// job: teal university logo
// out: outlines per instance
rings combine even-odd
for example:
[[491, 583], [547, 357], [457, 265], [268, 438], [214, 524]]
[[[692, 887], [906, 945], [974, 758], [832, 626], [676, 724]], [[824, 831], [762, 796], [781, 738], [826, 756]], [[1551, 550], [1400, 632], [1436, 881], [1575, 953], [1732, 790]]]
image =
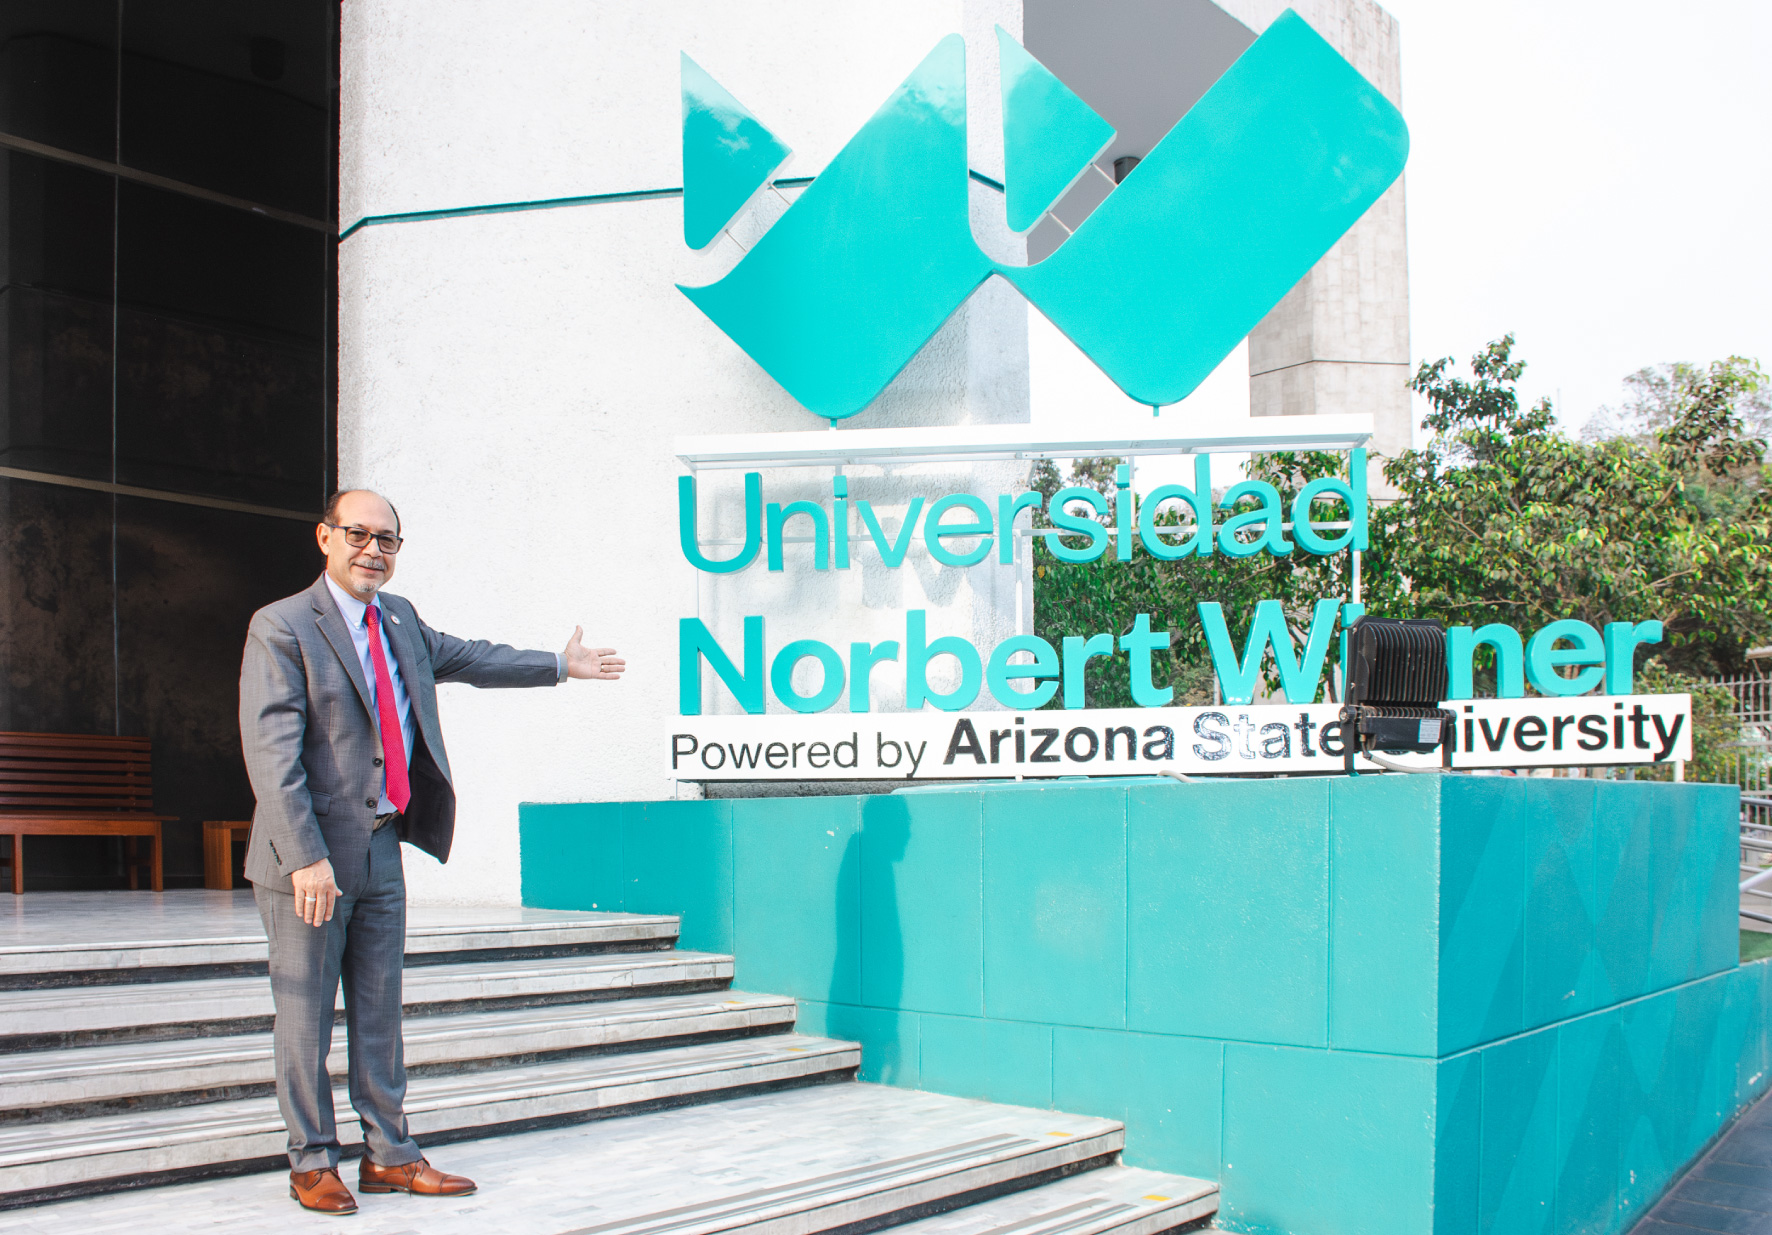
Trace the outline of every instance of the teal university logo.
[[[1135, 401], [1154, 406], [1179, 402], [1199, 384], [1402, 173], [1408, 133], [1399, 111], [1290, 9], [1243, 54], [1056, 251], [1033, 265], [994, 262], [976, 244], [969, 224], [965, 47], [959, 35], [945, 37], [726, 276], [708, 286], [679, 289], [803, 406], [834, 421], [865, 409], [974, 290], [994, 274], [1012, 283]], [[1005, 156], [1004, 200], [1010, 229], [1026, 232], [1107, 146], [1113, 128], [1000, 28]], [[685, 241], [694, 249], [708, 246], [781, 164], [790, 149], [686, 55], [683, 59]]]

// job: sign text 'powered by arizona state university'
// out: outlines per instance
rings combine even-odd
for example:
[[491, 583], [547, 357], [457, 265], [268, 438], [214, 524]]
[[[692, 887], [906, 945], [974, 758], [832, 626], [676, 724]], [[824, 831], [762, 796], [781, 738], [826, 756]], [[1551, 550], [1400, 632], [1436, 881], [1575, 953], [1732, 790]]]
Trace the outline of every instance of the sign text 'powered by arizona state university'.
[[[763, 723], [745, 715], [687, 718], [671, 737], [668, 776], [695, 781], [855, 779], [970, 780], [1044, 776], [1339, 772], [1345, 758], [1337, 703], [1304, 705], [1212, 706], [1150, 709], [961, 713], [906, 712], [855, 720], [841, 716], [776, 716]], [[1454, 704], [1451, 763], [1455, 769], [1507, 768], [1580, 764], [1637, 765], [1691, 758], [1690, 701], [1687, 695], [1476, 700]], [[1437, 767], [1437, 754], [1389, 756], [1408, 766]]]

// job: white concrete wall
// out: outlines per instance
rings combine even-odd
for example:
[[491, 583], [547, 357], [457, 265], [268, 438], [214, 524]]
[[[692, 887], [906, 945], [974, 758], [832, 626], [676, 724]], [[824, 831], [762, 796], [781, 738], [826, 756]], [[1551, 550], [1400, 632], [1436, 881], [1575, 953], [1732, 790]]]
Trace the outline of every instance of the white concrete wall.
[[[399, 506], [408, 538], [394, 586], [438, 629], [535, 647], [562, 648], [574, 623], [629, 657], [627, 680], [512, 693], [443, 687], [440, 706], [460, 803], [454, 856], [446, 868], [408, 849], [408, 876], [414, 900], [514, 903], [519, 895], [517, 803], [669, 797], [657, 750], [677, 711], [677, 619], [702, 612], [737, 651], [738, 618], [768, 602], [771, 647], [798, 637], [902, 639], [902, 609], [927, 602], [934, 634], [963, 633], [988, 646], [1032, 606], [1026, 570], [943, 571], [924, 558], [892, 573], [857, 569], [844, 578], [750, 571], [715, 584], [696, 574], [677, 550], [673, 438], [679, 434], [807, 429], [817, 424], [674, 289], [716, 279], [741, 253], [729, 238], [696, 255], [682, 244], [680, 198], [366, 226], [340, 245], [340, 482], [380, 489]], [[890, 5], [715, 2], [491, 5], [460, 0], [345, 0], [342, 33], [341, 226], [367, 216], [680, 186], [678, 51], [688, 51], [797, 151], [782, 175], [814, 175], [944, 34], [968, 35], [975, 168], [1001, 172], [992, 24], [1020, 33], [1019, 0], [910, 0]], [[1028, 417], [1025, 306], [1000, 285], [972, 300], [872, 409], [846, 425], [1024, 421]], [[1021, 468], [903, 477], [851, 475], [858, 493], [994, 492], [1015, 482]], [[829, 492], [829, 472], [767, 475], [772, 499]], [[973, 197], [980, 241], [999, 251], [1000, 198]], [[710, 503], [735, 517], [738, 476], [708, 481]], [[804, 624], [778, 616], [802, 601]]]

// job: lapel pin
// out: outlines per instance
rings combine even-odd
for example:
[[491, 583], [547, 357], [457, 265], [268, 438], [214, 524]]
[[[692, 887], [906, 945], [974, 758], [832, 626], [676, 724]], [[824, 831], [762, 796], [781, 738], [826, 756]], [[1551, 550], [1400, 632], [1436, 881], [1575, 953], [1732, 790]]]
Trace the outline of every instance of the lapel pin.
[[399, 625], [399, 618], [395, 615], [390, 613], [388, 616], [395, 625]]

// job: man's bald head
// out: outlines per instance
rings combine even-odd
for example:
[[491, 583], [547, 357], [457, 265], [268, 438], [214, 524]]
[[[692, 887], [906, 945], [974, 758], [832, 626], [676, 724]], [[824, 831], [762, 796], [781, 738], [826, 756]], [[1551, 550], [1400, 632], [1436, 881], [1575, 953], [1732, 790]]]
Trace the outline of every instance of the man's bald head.
[[[396, 562], [395, 553], [383, 548], [377, 536], [400, 537], [399, 514], [388, 500], [371, 490], [355, 489], [334, 493], [327, 502], [317, 533], [318, 544], [327, 561], [327, 572], [334, 582], [357, 599], [368, 603], [393, 575]], [[349, 543], [353, 535], [365, 542], [357, 547]]]
[[341, 504], [352, 498], [371, 498], [385, 506], [392, 517], [397, 532], [399, 525], [399, 518], [397, 510], [388, 499], [372, 490], [364, 489], [336, 490], [328, 499], [324, 509], [322, 521], [331, 524], [345, 524], [339, 517]]

